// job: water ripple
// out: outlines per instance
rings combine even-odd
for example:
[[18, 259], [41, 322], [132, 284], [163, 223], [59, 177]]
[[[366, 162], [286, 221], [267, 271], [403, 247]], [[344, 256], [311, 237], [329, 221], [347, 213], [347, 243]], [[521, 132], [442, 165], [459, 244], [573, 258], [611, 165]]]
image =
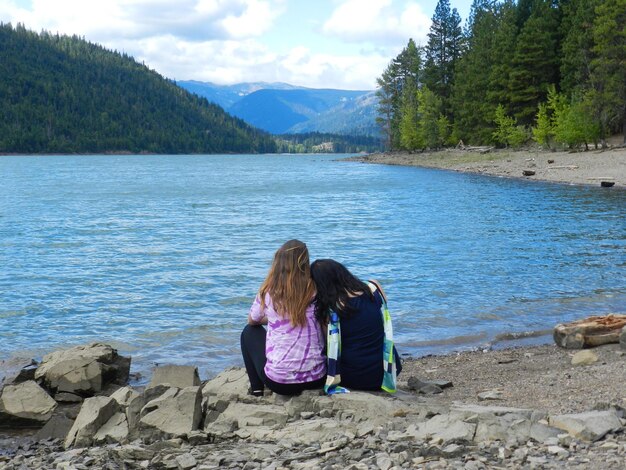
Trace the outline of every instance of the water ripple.
[[426, 353], [471, 346], [494, 340], [501, 333], [545, 330], [556, 323], [584, 315], [626, 310], [626, 192], [517, 181], [423, 169], [364, 165], [335, 161], [337, 156], [49, 156], [45, 157], [0, 157], [0, 358], [20, 353], [38, 356], [53, 349], [96, 340], [106, 340], [133, 357], [133, 368], [145, 374], [156, 363], [191, 363], [199, 365], [204, 377], [240, 360], [238, 340], [250, 304], [263, 279], [276, 248], [289, 238], [300, 238], [308, 243], [312, 258], [335, 257], [364, 278], [378, 278], [388, 293], [399, 347], [402, 352]]

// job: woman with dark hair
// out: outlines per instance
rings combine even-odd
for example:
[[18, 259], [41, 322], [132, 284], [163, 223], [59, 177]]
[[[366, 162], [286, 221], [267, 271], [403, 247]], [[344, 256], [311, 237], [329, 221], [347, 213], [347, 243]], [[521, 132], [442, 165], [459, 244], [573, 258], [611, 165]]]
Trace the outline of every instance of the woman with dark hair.
[[248, 315], [248, 324], [244, 329], [241, 336], [241, 350], [251, 386], [250, 394], [261, 397], [266, 386], [275, 393], [286, 395], [295, 395], [306, 389], [321, 389], [325, 383], [326, 365], [323, 353], [324, 341], [320, 327], [315, 318], [313, 302], [315, 294], [315, 287], [310, 274], [309, 255], [306, 245], [298, 240], [290, 240], [281, 246], [274, 255], [273, 263], [265, 280], [261, 286]]
[[[380, 390], [395, 391], [395, 377], [401, 370], [400, 358], [393, 344], [393, 337], [389, 313], [386, 307], [386, 296], [376, 281], [364, 282], [360, 280], [339, 262], [329, 259], [322, 259], [314, 262], [311, 267], [311, 272], [316, 288], [315, 313], [318, 320], [322, 325], [330, 325], [328, 350], [329, 362], [329, 376], [326, 388], [332, 391], [340, 383], [344, 387], [360, 390]], [[334, 345], [335, 340], [340, 343]]]

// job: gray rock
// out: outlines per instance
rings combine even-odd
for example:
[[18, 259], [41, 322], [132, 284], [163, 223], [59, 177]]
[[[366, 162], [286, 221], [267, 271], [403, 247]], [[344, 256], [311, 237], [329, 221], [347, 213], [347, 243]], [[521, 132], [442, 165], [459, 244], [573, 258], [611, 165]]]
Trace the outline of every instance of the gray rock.
[[119, 389], [109, 396], [114, 399], [122, 406], [126, 408], [134, 399], [141, 395], [135, 390], [131, 387], [127, 386]]
[[69, 392], [85, 396], [90, 396], [101, 391], [109, 383], [125, 384], [128, 380], [130, 365], [130, 358], [119, 356], [111, 346], [99, 343], [92, 344], [54, 352], [45, 356], [35, 373], [35, 378], [42, 381], [46, 387], [56, 392]]
[[[268, 426], [273, 427], [275, 426], [284, 427], [288, 419], [288, 415], [284, 407], [266, 404], [260, 405], [233, 402], [227, 407], [215, 422], [216, 426], [225, 421], [236, 421], [238, 429], [251, 426]], [[211, 432], [212, 422], [204, 431]]]
[[581, 350], [574, 354], [571, 361], [571, 365], [579, 365], [583, 366], [592, 364], [598, 361], [598, 357], [593, 351], [589, 350]]
[[56, 414], [35, 434], [34, 439], [37, 441], [41, 441], [49, 439], [58, 439], [64, 442], [74, 422], [75, 421], [62, 414]]
[[112, 443], [125, 443], [129, 437], [129, 430], [127, 418], [125, 412], [117, 412], [97, 431], [93, 437], [94, 442], [97, 444]]
[[474, 439], [474, 435], [476, 431], [476, 424], [465, 422], [458, 416], [447, 414], [435, 416], [423, 423], [410, 425], [405, 432], [417, 439], [424, 440], [440, 440], [443, 444], [454, 443], [469, 443]]
[[189, 470], [197, 465], [197, 461], [193, 455], [189, 453], [185, 453], [176, 457], [176, 462], [180, 470]]
[[31, 380], [34, 380], [34, 375], [37, 365], [36, 361], [32, 359], [22, 358], [17, 357], [6, 360], [0, 361], [0, 392], [5, 385], [16, 384]]
[[502, 391], [498, 390], [490, 390], [488, 391], [482, 392], [477, 395], [479, 400], [481, 401], [492, 400], [503, 400]]
[[65, 440], [65, 447], [68, 448], [71, 446], [82, 447], [90, 446], [93, 442], [93, 437], [96, 433], [119, 409], [118, 403], [113, 399], [109, 397], [100, 396], [86, 399], [83, 403], [79, 413]]
[[626, 326], [624, 326], [621, 331], [619, 339], [619, 343], [621, 348], [626, 350]]
[[160, 384], [168, 384], [173, 387], [182, 388], [201, 385], [197, 367], [192, 366], [170, 365], [165, 365], [155, 368], [149, 387], [153, 387]]
[[429, 395], [442, 393], [443, 389], [433, 382], [423, 381], [416, 377], [409, 377], [407, 381], [407, 385], [409, 389], [417, 391], [419, 393]]
[[33, 380], [25, 382], [5, 386], [0, 395], [0, 417], [4, 422], [20, 425], [40, 425], [47, 422], [51, 417], [53, 412], [57, 406], [56, 402]]
[[620, 429], [622, 425], [615, 411], [592, 411], [584, 413], [553, 416], [549, 417], [549, 422], [550, 426], [566, 431], [573, 437], [586, 441], [591, 442], [597, 441], [603, 437], [609, 432]]
[[65, 392], [59, 392], [54, 395], [54, 400], [60, 403], [82, 403], [83, 399], [81, 396], [73, 393]]
[[203, 397], [213, 396], [225, 399], [229, 399], [248, 398], [249, 379], [244, 368], [229, 368], [224, 371], [214, 378], [206, 383], [202, 388], [202, 393]]
[[141, 435], [150, 439], [172, 436], [184, 436], [199, 428], [202, 416], [202, 410], [201, 406], [202, 398], [200, 387], [193, 386], [180, 389], [173, 387], [155, 399], [147, 403], [142, 409], [140, 415], [139, 426]]

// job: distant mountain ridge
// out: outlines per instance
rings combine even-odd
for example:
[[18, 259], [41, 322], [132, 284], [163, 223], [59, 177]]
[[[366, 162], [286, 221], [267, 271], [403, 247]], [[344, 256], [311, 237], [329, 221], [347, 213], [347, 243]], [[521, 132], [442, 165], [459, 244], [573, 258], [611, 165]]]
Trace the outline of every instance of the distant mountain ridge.
[[178, 81], [178, 85], [221, 106], [230, 113], [259, 128], [275, 134], [304, 133], [316, 132], [380, 137], [380, 131], [375, 121], [377, 100], [374, 91], [363, 91], [328, 89], [315, 89], [295, 86], [285, 83], [270, 83], [258, 82], [229, 85], [217, 85], [209, 82], [187, 81]]

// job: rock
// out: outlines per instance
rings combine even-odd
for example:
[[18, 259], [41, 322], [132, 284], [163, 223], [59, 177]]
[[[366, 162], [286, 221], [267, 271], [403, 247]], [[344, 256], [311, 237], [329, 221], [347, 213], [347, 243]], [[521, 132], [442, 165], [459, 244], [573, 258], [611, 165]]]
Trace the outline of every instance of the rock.
[[376, 455], [376, 463], [377, 467], [381, 470], [387, 470], [391, 468], [393, 464], [388, 454], [384, 453], [380, 453]]
[[596, 441], [600, 439], [609, 432], [620, 429], [622, 425], [618, 417], [614, 411], [592, 411], [584, 413], [553, 416], [549, 417], [549, 422], [550, 426], [566, 431], [573, 437], [590, 442]]
[[95, 444], [115, 443], [124, 443], [128, 440], [129, 434], [129, 429], [126, 414], [122, 412], [117, 412], [97, 431], [93, 437]]
[[407, 433], [417, 439], [424, 440], [440, 440], [443, 444], [454, 443], [467, 443], [472, 442], [476, 429], [476, 424], [465, 422], [457, 416], [449, 414], [435, 415], [429, 420], [423, 423], [409, 425], [406, 431]]
[[[284, 408], [274, 405], [265, 404], [261, 405], [238, 403], [231, 403], [221, 414], [214, 424], [218, 426], [225, 421], [230, 422], [235, 422], [239, 428], [254, 426], [284, 427], [288, 418], [288, 414]], [[204, 431], [211, 432], [213, 423], [209, 423]]]
[[626, 326], [626, 314], [607, 314], [609, 315], [592, 316], [579, 320], [563, 324], [556, 325], [553, 332], [553, 337], [556, 344], [567, 349], [581, 349], [584, 347], [592, 347], [604, 344], [618, 342], [621, 329]]
[[429, 395], [442, 393], [443, 389], [434, 383], [427, 381], [423, 381], [416, 377], [409, 377], [407, 381], [407, 385], [409, 389], [417, 391], [418, 393], [425, 394]]
[[176, 457], [176, 462], [180, 470], [189, 470], [197, 465], [197, 460], [193, 456], [193, 455], [189, 453], [185, 453]]
[[41, 441], [49, 439], [58, 439], [64, 442], [75, 421], [62, 414], [56, 414], [35, 434], [34, 439], [37, 441]]
[[115, 400], [119, 399], [124, 402], [127, 398], [126, 413], [129, 427], [130, 437], [132, 439], [137, 438], [139, 434], [139, 426], [138, 426], [142, 409], [147, 403], [159, 397], [169, 390], [170, 390], [170, 387], [166, 385], [158, 385], [158, 386], [146, 389], [143, 393], [135, 395], [127, 396], [127, 392], [122, 389], [115, 392], [112, 396]]
[[479, 400], [481, 401], [492, 400], [503, 400], [502, 391], [496, 390], [490, 390], [488, 391], [482, 392], [477, 395]]
[[60, 392], [55, 394], [54, 399], [56, 402], [63, 403], [82, 403], [83, 399], [84, 398], [79, 395], [77, 395], [73, 393], [65, 392]]
[[0, 395], [0, 418], [7, 423], [19, 425], [40, 425], [47, 422], [51, 417], [53, 412], [57, 406], [56, 402], [33, 380], [12, 385], [8, 385], [4, 387]]
[[621, 331], [619, 339], [619, 342], [620, 346], [622, 349], [626, 349], [626, 326], [624, 326]]
[[5, 385], [16, 384], [31, 380], [34, 380], [34, 374], [38, 363], [32, 359], [22, 358], [17, 357], [6, 360], [0, 361], [0, 392]]
[[575, 354], [572, 358], [571, 363], [573, 365], [589, 365], [594, 363], [598, 361], [598, 357], [593, 351], [589, 350], [581, 350]]
[[166, 365], [155, 368], [149, 387], [153, 387], [159, 384], [168, 384], [174, 387], [182, 388], [201, 385], [197, 367], [192, 366], [170, 365]]
[[109, 396], [116, 400], [118, 404], [124, 407], [128, 407], [131, 401], [141, 395], [135, 390], [131, 387], [127, 386], [119, 389]]
[[249, 379], [244, 368], [229, 368], [224, 371], [214, 378], [206, 383], [202, 388], [202, 397], [215, 396], [222, 398], [248, 398]]
[[523, 176], [532, 176], [536, 174], [536, 171], [534, 170], [522, 170]]
[[111, 346], [99, 343], [92, 344], [54, 352], [45, 356], [36, 371], [35, 376], [37, 380], [42, 380], [46, 387], [56, 392], [69, 392], [84, 396], [91, 396], [100, 391], [109, 383], [125, 384], [128, 379], [131, 359], [119, 355]]
[[147, 403], [141, 410], [139, 424], [141, 435], [150, 439], [174, 436], [183, 436], [199, 428], [202, 416], [202, 410], [201, 406], [202, 398], [200, 387], [191, 386], [181, 389], [173, 387], [157, 398]]
[[109, 397], [100, 396], [86, 399], [83, 403], [79, 413], [72, 427], [65, 440], [65, 447], [68, 448], [71, 446], [82, 447], [90, 446], [93, 442], [93, 437], [96, 433], [119, 409], [119, 404], [113, 399]]

